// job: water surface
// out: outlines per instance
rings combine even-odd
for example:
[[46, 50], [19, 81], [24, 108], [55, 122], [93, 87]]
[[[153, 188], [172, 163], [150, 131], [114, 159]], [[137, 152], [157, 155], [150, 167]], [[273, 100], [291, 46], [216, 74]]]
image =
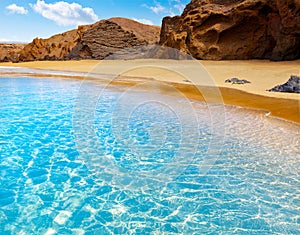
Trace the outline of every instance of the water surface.
[[[188, 101], [162, 94], [130, 93], [126, 92], [126, 97], [160, 97], [160, 102], [143, 102], [135, 108], [121, 102], [126, 88], [116, 87], [107, 88], [94, 107], [83, 107], [79, 110], [78, 98], [81, 82], [66, 79], [0, 78], [0, 234], [7, 234], [274, 234], [300, 234], [300, 129], [298, 125], [267, 117], [264, 113], [232, 107], [221, 107], [225, 112], [219, 122], [220, 134], [213, 129], [209, 109], [215, 107], [196, 101]], [[197, 117], [197, 131], [193, 121], [185, 120], [175, 107], [185, 107], [191, 104]], [[102, 86], [90, 82], [90, 95], [98, 96]], [[213, 159], [213, 164], [204, 171], [202, 166], [206, 159]], [[216, 138], [221, 145], [211, 144]], [[92, 115], [82, 111], [93, 110]], [[129, 108], [131, 115], [125, 115]], [[186, 118], [194, 117], [187, 113]]]

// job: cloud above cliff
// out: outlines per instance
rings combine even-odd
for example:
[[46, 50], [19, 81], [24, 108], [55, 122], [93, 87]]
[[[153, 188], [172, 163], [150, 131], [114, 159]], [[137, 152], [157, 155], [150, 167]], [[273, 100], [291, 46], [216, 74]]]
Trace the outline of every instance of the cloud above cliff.
[[5, 38], [0, 38], [0, 43], [6, 43], [10, 41], [11, 40], [9, 40]]
[[155, 25], [154, 24], [151, 20], [147, 19], [142, 19], [144, 18], [140, 19], [134, 18], [132, 19], [143, 24], [151, 25]]
[[20, 6], [17, 6], [16, 4], [12, 4], [6, 7], [6, 9], [9, 10], [10, 15], [11, 14], [21, 14], [26, 15], [28, 13], [28, 9], [27, 11], [24, 7]]
[[142, 6], [149, 9], [150, 10], [154, 13], [157, 14], [168, 14], [172, 16], [176, 15], [177, 14], [181, 14], [183, 11], [185, 7], [185, 4], [180, 1], [182, 0], [168, 0], [169, 5], [167, 6], [162, 5], [160, 2], [156, 1], [154, 1], [154, 5], [150, 6], [146, 4], [143, 4]]
[[175, 4], [174, 3], [174, 8], [175, 8], [180, 12], [178, 13], [182, 13], [186, 5], [180, 2], [182, 1], [178, 0], [174, 0]]
[[80, 25], [92, 23], [99, 19], [92, 8], [84, 7], [77, 3], [70, 3], [62, 1], [57, 2], [53, 3], [49, 3], [49, 4], [42, 0], [37, 0], [36, 4], [29, 4], [35, 12], [41, 15], [45, 18], [53, 21], [57, 24], [61, 26], [65, 26]]
[[150, 10], [157, 14], [159, 13], [166, 12], [166, 8], [161, 5], [160, 3], [156, 2], [154, 6], [153, 6], [148, 7]]

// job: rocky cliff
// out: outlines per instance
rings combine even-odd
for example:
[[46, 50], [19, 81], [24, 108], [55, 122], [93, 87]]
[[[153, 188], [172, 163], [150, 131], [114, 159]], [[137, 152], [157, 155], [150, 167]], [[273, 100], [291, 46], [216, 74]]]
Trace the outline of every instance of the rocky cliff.
[[1, 43], [0, 46], [0, 61], [6, 62], [11, 61], [13, 61], [17, 59], [20, 53], [25, 46], [25, 44], [9, 44]]
[[137, 38], [144, 40], [152, 44], [158, 43], [160, 38], [160, 26], [154, 26], [142, 24], [136, 21], [135, 21], [125, 18], [115, 17], [117, 18], [112, 18], [108, 20], [111, 21], [119, 25], [125, 30], [131, 32], [135, 34]]
[[84, 32], [91, 26], [79, 26], [77, 30], [73, 30], [60, 34], [55, 35], [47, 39], [36, 38], [30, 43], [26, 45], [20, 53], [18, 57], [15, 62], [27, 61], [42, 60], [63, 60], [67, 54], [68, 55], [81, 39]]
[[86, 59], [102, 59], [122, 49], [135, 46], [145, 45], [158, 42], [159, 40], [160, 27], [156, 26], [145, 25], [135, 21], [123, 18], [114, 18], [107, 20], [102, 20], [91, 25], [81, 26], [77, 29], [53, 36], [47, 39], [39, 39], [37, 38], [23, 48], [15, 60], [17, 62], [23, 61], [46, 60]]
[[182, 15], [173, 17], [165, 17], [163, 20], [160, 38], [160, 44], [166, 46], [173, 47], [190, 54], [195, 58], [216, 60], [227, 59], [260, 59], [283, 60], [290, 60], [300, 58], [300, 0], [192, 0], [186, 7]]

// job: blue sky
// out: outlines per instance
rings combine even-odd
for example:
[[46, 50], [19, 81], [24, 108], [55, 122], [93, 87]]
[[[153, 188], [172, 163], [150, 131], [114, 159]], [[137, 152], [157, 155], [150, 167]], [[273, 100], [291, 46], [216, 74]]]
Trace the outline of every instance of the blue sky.
[[117, 16], [124, 17], [137, 20], [144, 23], [160, 25], [161, 21], [164, 16], [180, 15], [185, 5], [191, 1], [187, 0], [100, 0], [12, 0], [0, 0], [0, 24], [1, 28], [0, 33], [0, 42], [8, 42], [12, 41], [29, 42], [36, 37], [45, 38], [75, 28], [79, 25], [92, 23], [102, 19], [106, 19]]

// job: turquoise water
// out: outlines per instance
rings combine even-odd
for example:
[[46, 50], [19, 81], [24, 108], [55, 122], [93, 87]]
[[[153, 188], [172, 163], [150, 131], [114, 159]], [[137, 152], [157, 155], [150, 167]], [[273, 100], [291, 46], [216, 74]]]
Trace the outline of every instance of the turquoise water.
[[[78, 100], [78, 94], [81, 90], [81, 81], [58, 79], [8, 78], [0, 78], [0, 234], [221, 234], [300, 234], [300, 126], [267, 117], [262, 113], [231, 107], [221, 107], [225, 114], [225, 122], [221, 117], [220, 134], [212, 130], [212, 118], [209, 114], [209, 108], [220, 108], [195, 101], [190, 101], [197, 117], [197, 129], [193, 121], [183, 120], [181, 114], [171, 106], [187, 107], [186, 100], [158, 93], [126, 92], [126, 100], [144, 96], [150, 102], [142, 102], [134, 108], [121, 102], [125, 87], [108, 87], [94, 107], [81, 107], [87, 103]], [[101, 85], [96, 85], [92, 82], [84, 84], [89, 88], [89, 94], [80, 94], [88, 100], [92, 96], [97, 97]], [[201, 168], [206, 158], [214, 159], [209, 167]], [[151, 97], [160, 97], [160, 102], [151, 101]], [[215, 138], [222, 146], [211, 145]], [[82, 111], [93, 111], [91, 116]], [[211, 151], [211, 147], [218, 148], [216, 152]], [[124, 114], [130, 109], [129, 118]], [[197, 148], [189, 145], [197, 143]]]

